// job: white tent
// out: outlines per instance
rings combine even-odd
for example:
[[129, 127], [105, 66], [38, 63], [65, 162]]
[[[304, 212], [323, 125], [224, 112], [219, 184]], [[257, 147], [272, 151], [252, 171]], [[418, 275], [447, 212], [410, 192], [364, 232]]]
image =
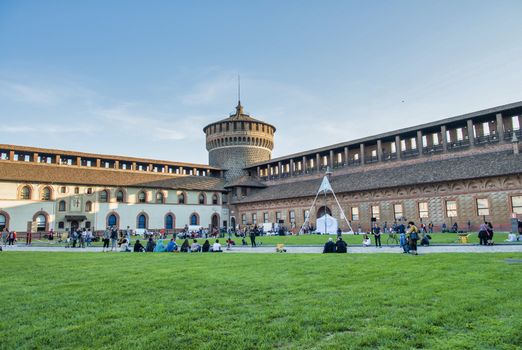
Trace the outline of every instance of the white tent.
[[[327, 214], [316, 220], [316, 232], [323, 234], [335, 234], [337, 233], [338, 225], [338, 220], [333, 217]], [[326, 221], [326, 226], [325, 223], [325, 219]]]

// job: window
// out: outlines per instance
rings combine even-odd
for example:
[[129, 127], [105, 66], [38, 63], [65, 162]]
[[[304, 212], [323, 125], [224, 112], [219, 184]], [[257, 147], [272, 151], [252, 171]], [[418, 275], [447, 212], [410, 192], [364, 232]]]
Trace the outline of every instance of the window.
[[248, 224], [247, 223], [246, 214], [242, 214], [241, 218], [243, 226], [244, 225]]
[[119, 203], [123, 203], [125, 200], [125, 196], [123, 191], [122, 190], [118, 190], [116, 193], [116, 201]]
[[359, 219], [359, 208], [357, 207], [352, 207], [351, 210], [351, 220], [354, 221], [358, 221]]
[[174, 225], [173, 226], [174, 220], [173, 215], [169, 214], [168, 213], [165, 217], [165, 229], [170, 230], [172, 230]]
[[252, 224], [256, 225], [257, 223], [257, 215], [258, 214], [254, 213], [252, 215]]
[[520, 126], [519, 117], [517, 116], [513, 116], [512, 119], [512, 129], [513, 131], [520, 130]]
[[31, 199], [31, 191], [30, 187], [26, 186], [25, 186], [21, 189], [20, 198], [23, 199]]
[[107, 190], [102, 190], [99, 195], [99, 202], [105, 203], [109, 201], [109, 194]]
[[46, 216], [42, 214], [41, 214], [37, 216], [36, 220], [37, 228], [37, 232], [45, 232], [46, 230], [46, 226], [47, 222], [46, 220]]
[[190, 217], [190, 224], [193, 225], [198, 225], [199, 223], [199, 218], [197, 214], [192, 214]]
[[281, 219], [281, 212], [276, 212], [276, 223], [280, 223]]
[[85, 205], [85, 211], [87, 212], [91, 212], [92, 210], [92, 203], [91, 201], [87, 201]]
[[376, 220], [380, 220], [380, 207], [378, 205], [374, 205], [372, 206], [371, 207], [371, 212], [372, 218], [375, 218]]
[[432, 135], [432, 139], [433, 145], [439, 145], [439, 135], [436, 133]]
[[246, 187], [242, 187], [241, 190], [241, 194], [243, 197], [247, 196], [247, 189]]
[[60, 193], [66, 193], [66, 188], [67, 187], [64, 186], [60, 187]]
[[263, 215], [263, 221], [264, 223], [268, 223], [269, 221], [269, 219], [268, 212], [264, 212]]
[[62, 211], [66, 211], [66, 202], [63, 200], [62, 199], [59, 203], [58, 208], [58, 210], [64, 212]]
[[456, 131], [456, 135], [457, 141], [462, 141], [463, 139], [463, 129], [461, 128], [457, 128]]
[[212, 197], [212, 203], [213, 205], [217, 205], [219, 204], [219, 200], [217, 194], [214, 194]]
[[138, 217], [137, 228], [140, 229], [146, 229], [147, 227], [147, 219], [145, 215], [144, 214], [140, 214]]
[[42, 200], [47, 201], [51, 200], [51, 189], [49, 187], [45, 187], [42, 192]]
[[6, 228], [7, 223], [7, 219], [5, 215], [1, 214], [0, 215], [0, 230], [4, 230], [2, 229]]
[[112, 215], [109, 215], [107, 220], [107, 224], [109, 227], [116, 226], [117, 226], [117, 218], [115, 214], [110, 214]]
[[489, 203], [488, 199], [484, 198], [480, 199], [478, 199], [476, 200], [477, 208], [477, 212], [478, 216], [482, 216], [489, 215]]
[[457, 217], [457, 205], [456, 201], [447, 201], [446, 204], [446, 216], [449, 217]]
[[91, 193], [92, 195], [92, 188], [88, 187], [90, 188], [87, 188], [86, 193], [90, 195]]
[[138, 194], [138, 202], [141, 203], [146, 203], [147, 201], [147, 197], [145, 192], [144, 191], [140, 191]]
[[204, 205], [205, 203], [205, 196], [202, 192], [201, 194], [199, 194], [198, 198], [198, 202], [200, 205]]
[[309, 210], [304, 210], [303, 213], [303, 217], [305, 221], [308, 217], [309, 220], [310, 213]]
[[511, 199], [512, 209], [513, 213], [518, 214], [522, 214], [522, 196], [512, 196]]
[[65, 225], [66, 224], [62, 221], [61, 220], [58, 224], [58, 228], [60, 229], [64, 229]]
[[403, 208], [402, 204], [394, 204], [394, 217], [397, 221], [397, 219], [401, 219], [403, 216]]
[[294, 210], [290, 210], [289, 213], [289, 219], [291, 224], [294, 225], [295, 225], [295, 212]]
[[164, 196], [163, 192], [159, 191], [156, 194], [156, 203], [161, 204], [165, 203], [164, 202]]
[[79, 187], [75, 187], [74, 192], [75, 194], [79, 194], [79, 190], [80, 192]]
[[428, 202], [419, 202], [418, 205], [419, 217], [422, 218], [426, 218], [429, 216], [428, 213]]
[[483, 135], [485, 136], [489, 136], [490, 134], [490, 127], [488, 122], [484, 122], [483, 125]]
[[182, 193], [178, 195], [178, 204], [185, 204], [185, 195]]

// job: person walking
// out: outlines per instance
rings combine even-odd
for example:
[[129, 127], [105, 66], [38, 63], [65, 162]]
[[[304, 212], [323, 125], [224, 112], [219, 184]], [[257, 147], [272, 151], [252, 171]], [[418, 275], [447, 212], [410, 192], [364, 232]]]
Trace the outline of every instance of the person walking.
[[419, 239], [419, 231], [417, 227], [415, 225], [413, 221], [408, 222], [408, 230], [407, 232], [410, 245], [410, 250], [412, 254], [417, 255], [418, 255], [417, 250], [417, 242]]
[[8, 245], [14, 245], [14, 242], [16, 238], [16, 233], [15, 231], [11, 231], [10, 233], [9, 231], [8, 240]]
[[110, 237], [111, 241], [111, 251], [116, 250], [117, 250], [118, 235], [118, 231], [116, 227], [114, 225], [111, 229]]
[[256, 243], [255, 238], [256, 240], [256, 234], [255, 230], [249, 230], [249, 235], [251, 243], [251, 247], [255, 247], [257, 246]]
[[381, 243], [381, 236], [380, 227], [377, 225], [376, 224], [374, 228], [375, 246], [381, 248], [382, 248]]
[[26, 234], [26, 245], [31, 245], [32, 243], [32, 232], [30, 231], [29, 230]]
[[109, 227], [107, 227], [105, 231], [104, 229], [103, 236], [103, 252], [108, 251], [109, 247], [109, 245], [111, 233], [109, 229]]

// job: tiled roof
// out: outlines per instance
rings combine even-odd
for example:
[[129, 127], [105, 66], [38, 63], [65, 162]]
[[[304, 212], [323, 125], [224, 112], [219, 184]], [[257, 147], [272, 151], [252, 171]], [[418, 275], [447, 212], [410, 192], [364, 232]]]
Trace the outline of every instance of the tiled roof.
[[0, 161], [0, 181], [32, 182], [41, 183], [72, 184], [100, 186], [144, 187], [170, 189], [197, 190], [223, 191], [224, 179], [220, 178], [197, 176], [187, 176], [147, 172], [143, 172], [87, 167], [64, 166], [51, 164], [46, 164], [16, 161]]
[[263, 183], [254, 179], [254, 178], [247, 176], [242, 176], [225, 185], [225, 188], [238, 187], [246, 187], [263, 188], [268, 187]]
[[[357, 191], [420, 184], [435, 183], [449, 181], [514, 174], [522, 174], [522, 155], [515, 155], [511, 152], [492, 153], [412, 164], [387, 170], [373, 170], [331, 177], [331, 183], [335, 193], [345, 193]], [[317, 192], [321, 183], [321, 179], [313, 179], [273, 185], [269, 186], [246, 197], [235, 199], [233, 203], [242, 203], [275, 200], [285, 198], [293, 198], [309, 196], [314, 196]]]

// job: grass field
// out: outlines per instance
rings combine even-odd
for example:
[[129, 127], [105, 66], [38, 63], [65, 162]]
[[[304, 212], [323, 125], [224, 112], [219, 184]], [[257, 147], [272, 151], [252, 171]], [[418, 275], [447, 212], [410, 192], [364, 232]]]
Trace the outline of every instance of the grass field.
[[519, 349], [522, 344], [522, 302], [521, 293], [522, 263], [509, 263], [508, 259], [522, 259], [522, 254], [433, 254], [418, 256], [379, 254], [357, 255], [237, 254], [161, 254], [39, 253], [3, 252], [0, 256], [0, 299], [2, 303], [0, 318], [0, 349], [136, 349], [274, 349]]

